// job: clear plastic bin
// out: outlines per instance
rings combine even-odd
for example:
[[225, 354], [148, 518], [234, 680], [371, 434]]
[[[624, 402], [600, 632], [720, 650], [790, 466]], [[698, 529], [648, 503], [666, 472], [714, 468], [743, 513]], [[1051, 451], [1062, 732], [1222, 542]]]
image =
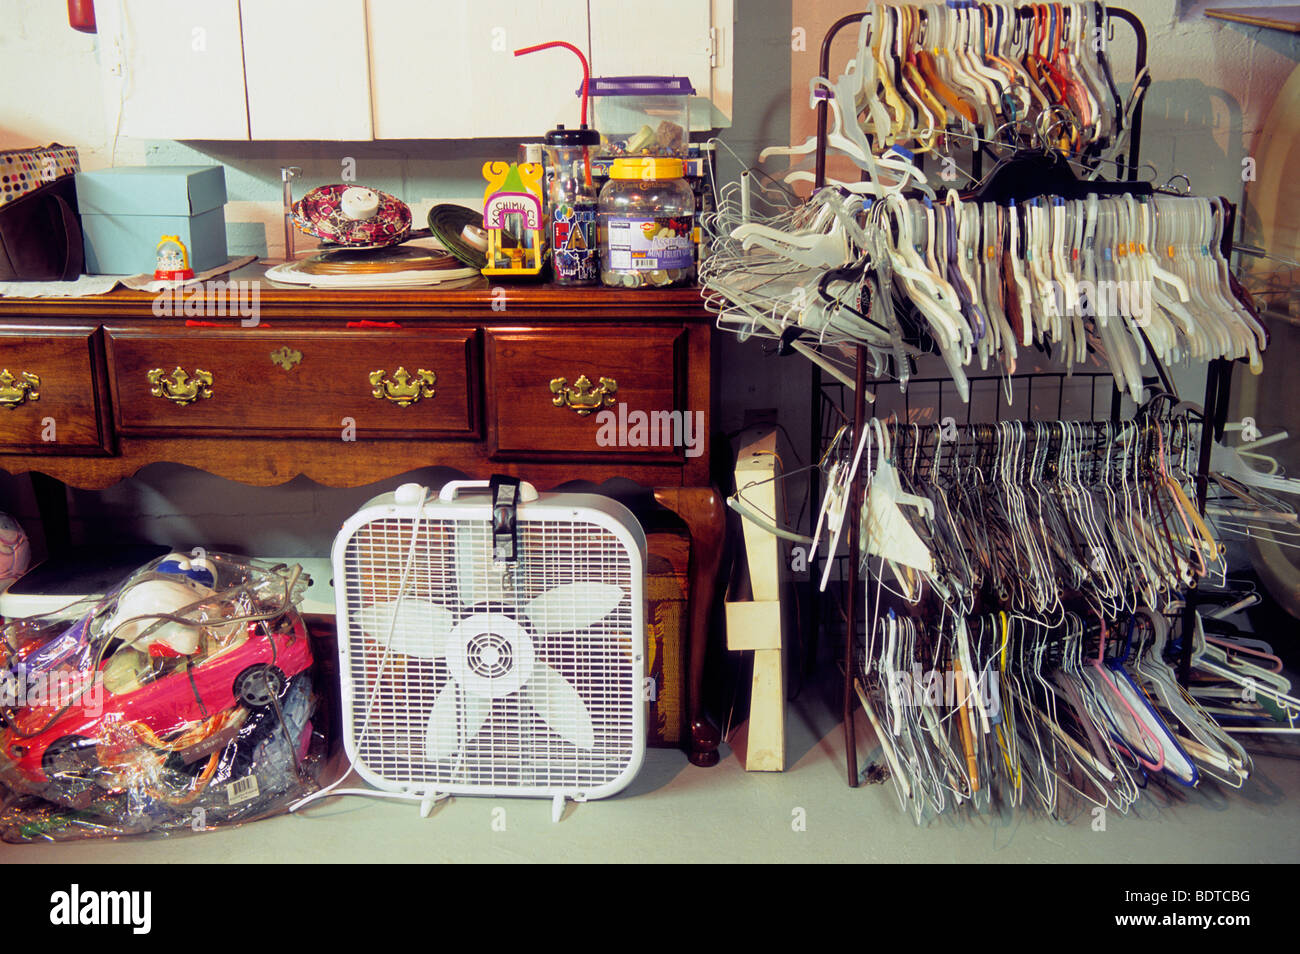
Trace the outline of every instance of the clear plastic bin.
[[601, 134], [601, 142], [596, 157], [650, 156], [686, 158], [689, 150], [689, 98], [696, 93], [688, 78], [659, 76], [592, 77], [588, 86], [595, 127]]

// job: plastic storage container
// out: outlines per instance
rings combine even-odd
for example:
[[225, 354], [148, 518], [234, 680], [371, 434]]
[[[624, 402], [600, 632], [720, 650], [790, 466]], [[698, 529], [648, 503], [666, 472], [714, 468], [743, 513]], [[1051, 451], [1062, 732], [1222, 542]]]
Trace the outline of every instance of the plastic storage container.
[[598, 281], [597, 188], [592, 179], [591, 152], [599, 141], [599, 133], [589, 128], [570, 129], [560, 126], [546, 133], [544, 179], [546, 203], [547, 243], [551, 250], [554, 281], [560, 285], [595, 285]]
[[696, 93], [688, 78], [659, 76], [594, 77], [587, 84], [594, 114], [593, 124], [601, 133], [601, 144], [597, 152], [598, 157], [636, 156], [641, 155], [686, 158], [689, 145], [689, 97]]
[[601, 258], [601, 282], [610, 287], [662, 287], [691, 283], [695, 275], [696, 245], [694, 226], [695, 201], [692, 189], [683, 177], [684, 165], [680, 158], [626, 157], [614, 160], [610, 179], [600, 191], [598, 220]]

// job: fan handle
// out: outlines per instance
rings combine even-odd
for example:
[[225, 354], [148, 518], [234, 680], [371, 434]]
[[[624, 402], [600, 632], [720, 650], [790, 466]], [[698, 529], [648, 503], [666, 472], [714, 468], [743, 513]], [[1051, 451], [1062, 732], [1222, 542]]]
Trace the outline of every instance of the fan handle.
[[[439, 500], [443, 502], [453, 501], [463, 491], [488, 491], [490, 487], [490, 481], [484, 480], [455, 480], [447, 483], [442, 487], [439, 493]], [[520, 502], [529, 502], [536, 501], [539, 496], [537, 490], [532, 484], [525, 481], [520, 481]]]

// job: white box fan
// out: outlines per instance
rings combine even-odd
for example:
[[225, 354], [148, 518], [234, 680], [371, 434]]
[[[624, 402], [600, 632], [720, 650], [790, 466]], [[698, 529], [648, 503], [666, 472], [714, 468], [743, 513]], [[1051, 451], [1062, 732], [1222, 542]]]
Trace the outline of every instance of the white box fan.
[[333, 546], [345, 749], [359, 775], [378, 789], [419, 800], [426, 815], [435, 799], [448, 794], [552, 797], [557, 821], [565, 800], [605, 797], [624, 788], [640, 768], [645, 747], [644, 624], [645, 536], [633, 514], [614, 500], [592, 495], [559, 493], [540, 495], [526, 483], [496, 477], [490, 482], [453, 481], [434, 499], [414, 483], [371, 501], [344, 524]]

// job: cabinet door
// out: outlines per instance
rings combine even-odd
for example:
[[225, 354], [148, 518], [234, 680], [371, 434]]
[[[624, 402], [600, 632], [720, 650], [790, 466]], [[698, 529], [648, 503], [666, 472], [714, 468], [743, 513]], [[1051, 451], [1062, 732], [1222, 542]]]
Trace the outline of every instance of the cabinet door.
[[469, 138], [476, 135], [473, 84], [469, 67], [471, 39], [468, 34], [468, 5], [461, 2], [426, 3], [409, 0], [367, 0], [371, 92], [375, 139]]
[[456, 0], [433, 4], [416, 0], [367, 0], [375, 138], [504, 138], [537, 142], [557, 122], [575, 127], [579, 121], [581, 69], [576, 57], [560, 48], [514, 57], [514, 49], [552, 40], [564, 40], [587, 52], [587, 0]]
[[243, 140], [250, 138], [245, 94], [239, 0], [124, 0], [98, 4], [97, 17], [100, 46], [100, 61], [109, 128], [129, 137], [174, 139]]
[[371, 140], [372, 134], [365, 0], [240, 0], [250, 133], [253, 140]]
[[695, 131], [731, 126], [732, 98], [731, 38], [734, 15], [733, 0], [660, 0], [645, 9], [621, 0], [589, 0], [593, 75], [656, 75], [689, 77], [698, 94], [691, 102], [691, 126]]

